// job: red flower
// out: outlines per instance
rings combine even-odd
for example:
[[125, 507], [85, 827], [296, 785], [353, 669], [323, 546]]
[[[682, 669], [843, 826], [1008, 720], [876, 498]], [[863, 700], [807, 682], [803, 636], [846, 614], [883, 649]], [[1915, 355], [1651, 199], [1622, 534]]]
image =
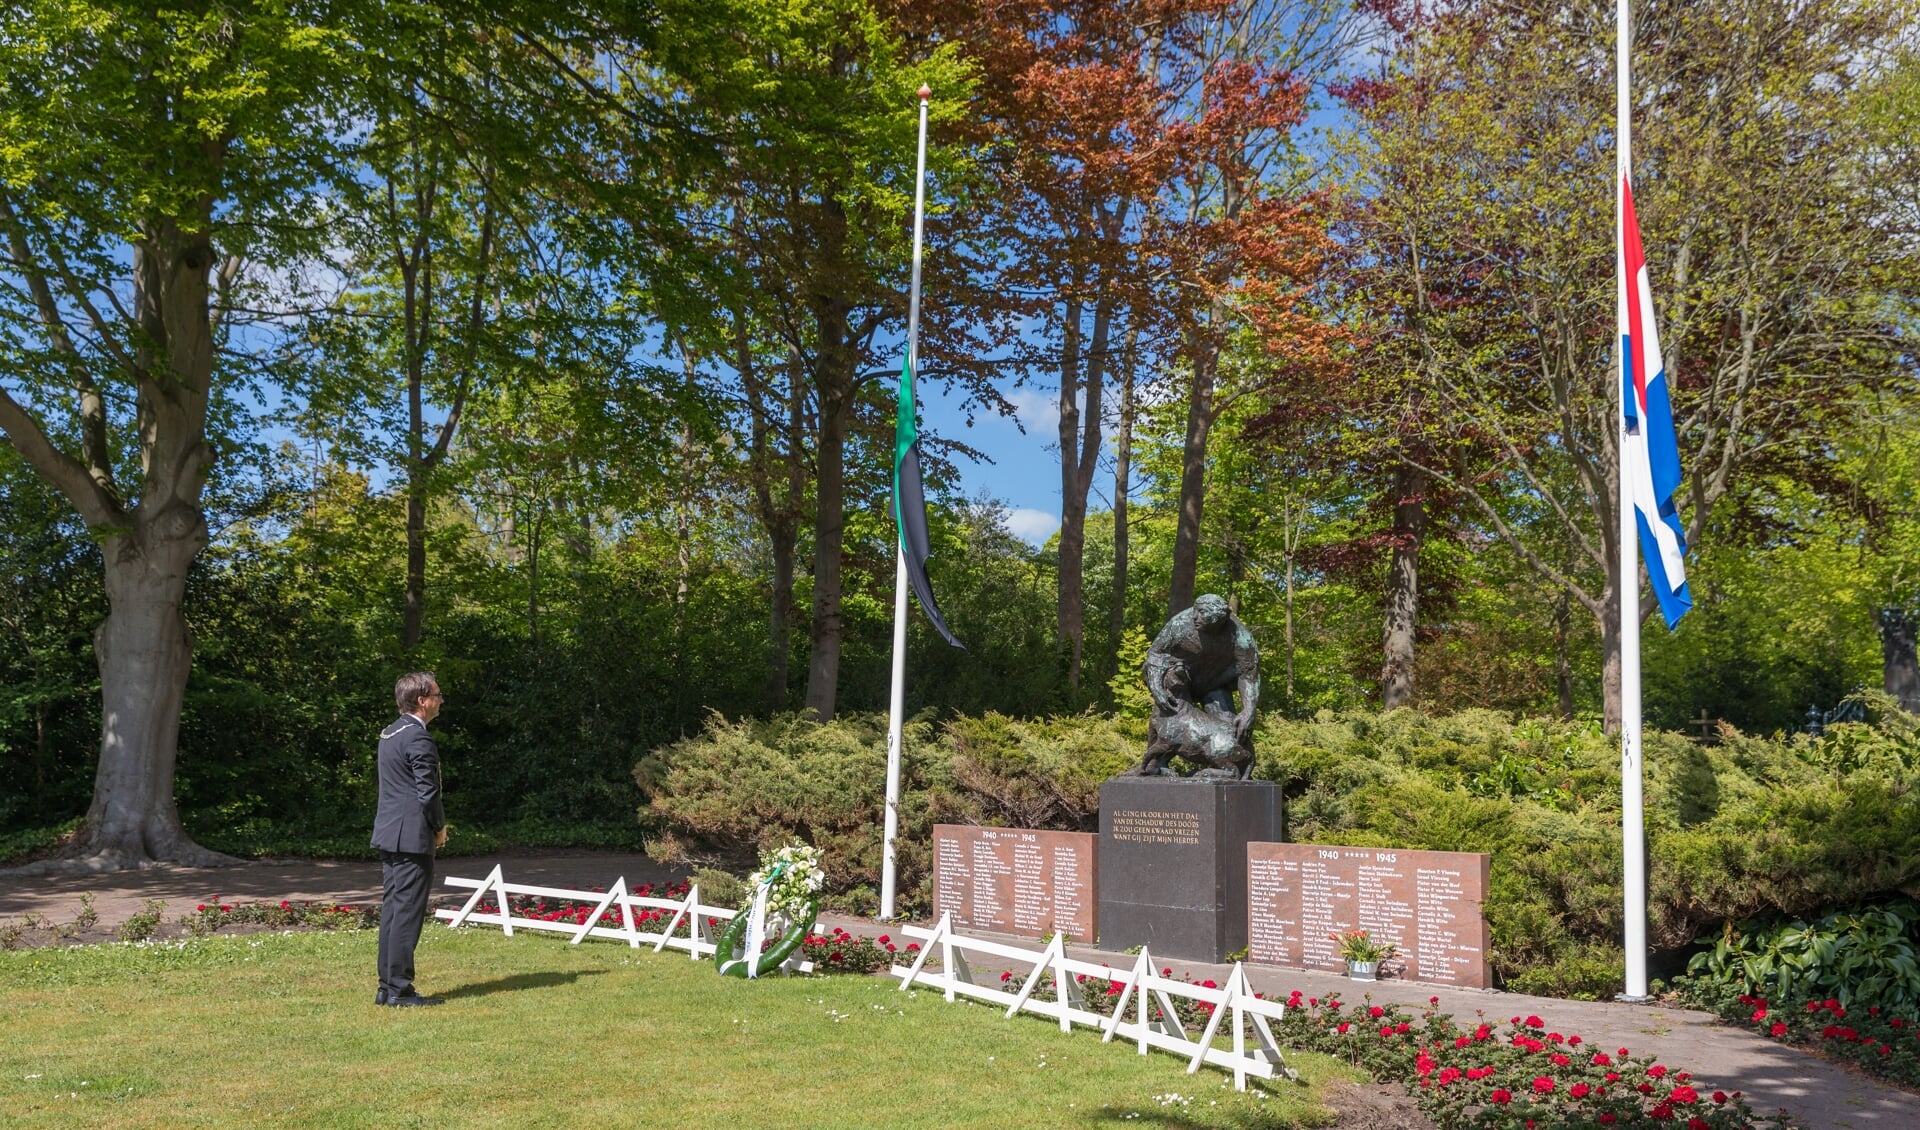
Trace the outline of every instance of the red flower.
[[1724, 1091], [1715, 1091], [1711, 1097], [1716, 1104], [1723, 1104], [1728, 1101], [1728, 1097]]
[[1210, 989], [1215, 989], [1219, 987], [1213, 980], [1209, 979], [1201, 982], [1201, 986]]
[[1371, 1006], [1368, 1010], [1368, 1015], [1372, 1018], [1378, 1018], [1384, 1015], [1384, 1009], [1379, 1006]]
[[1471, 1038], [1465, 1035], [1456, 1038], [1455, 1043], [1455, 1048], [1464, 1048], [1470, 1045], [1472, 1042]]
[[1570, 1065], [1570, 1058], [1561, 1054], [1556, 1053], [1549, 1056], [1550, 1061], [1558, 1066], [1566, 1066]]
[[907, 952], [916, 952], [922, 947], [917, 943], [909, 943], [907, 947]]
[[1012, 976], [1011, 971], [1006, 971], [1002, 973], [1000, 980], [1004, 983], [1010, 981]]
[[1766, 1008], [1755, 1009], [1751, 1016], [1751, 1021], [1758, 1022], [1764, 1020], [1768, 1014]]
[[1668, 1069], [1664, 1065], [1656, 1064], [1648, 1068], [1647, 1073], [1650, 1078], [1658, 1079], [1663, 1077], [1668, 1073]]
[[1591, 1089], [1588, 1084], [1581, 1082], [1573, 1085], [1569, 1090], [1569, 1094], [1576, 1099], [1581, 1099], [1585, 1097], [1589, 1094]]
[[1438, 1005], [1440, 999], [1437, 995], [1429, 997], [1429, 1001], [1430, 1005]]
[[1671, 1107], [1663, 1103], [1654, 1107], [1649, 1113], [1651, 1118], [1662, 1121], [1673, 1119], [1673, 1112]]
[[1615, 1083], [1620, 1081], [1621, 1077], [1617, 1072], [1607, 1072], [1604, 1077], [1607, 1083]]
[[1494, 1089], [1489, 1096], [1490, 1101], [1496, 1104], [1506, 1104], [1511, 1102], [1512, 1096], [1510, 1092], [1504, 1089]]
[[842, 952], [835, 951], [829, 954], [829, 960], [833, 962], [841, 962], [843, 958]]
[[1535, 1093], [1542, 1095], [1552, 1093], [1556, 1087], [1556, 1082], [1552, 1078], [1545, 1076], [1535, 1078], [1532, 1082], [1532, 1087]]
[[1544, 1027], [1543, 1021], [1539, 1017], [1530, 1015], [1526, 1019], [1525, 1023], [1526, 1027], [1533, 1029], [1539, 1029]]
[[1674, 1088], [1669, 1097], [1669, 1101], [1681, 1105], [1690, 1105], [1698, 1100], [1698, 1093], [1693, 1087], [1681, 1085]]
[[1488, 1040], [1491, 1036], [1491, 1028], [1485, 1024], [1481, 1024], [1476, 1028], [1473, 1039], [1478, 1040]]
[[1401, 1034], [1407, 1034], [1410, 1030], [1410, 1024], [1406, 1022], [1402, 1022], [1395, 1026], [1394, 1031]]
[[1583, 1042], [1582, 1037], [1574, 1035], [1568, 1038], [1568, 1042], [1569, 1046], [1577, 1046]]
[[1695, 1116], [1689, 1119], [1688, 1130], [1711, 1130], [1711, 1125], [1701, 1117]]
[[206, 904], [203, 903], [196, 906], [196, 910], [200, 912], [204, 912], [207, 908]]
[[1391, 1037], [1394, 1033], [1393, 1027], [1388, 1026], [1384, 1026], [1379, 1029], [1379, 1034], [1383, 1039]]
[[1340, 1034], [1346, 1034], [1350, 1027], [1349, 1023], [1343, 1021], [1337, 1025], [1336, 1032]]
[[1617, 1120], [1615, 1115], [1611, 1113], [1602, 1113], [1599, 1117], [1599, 1122], [1603, 1125], [1613, 1125]]
[[1770, 1036], [1775, 1037], [1780, 1037], [1786, 1034], [1787, 1028], [1786, 1023], [1777, 1021], [1770, 1027], [1769, 1032]]
[[879, 944], [886, 945], [890, 940], [890, 935], [881, 935], [877, 940]]

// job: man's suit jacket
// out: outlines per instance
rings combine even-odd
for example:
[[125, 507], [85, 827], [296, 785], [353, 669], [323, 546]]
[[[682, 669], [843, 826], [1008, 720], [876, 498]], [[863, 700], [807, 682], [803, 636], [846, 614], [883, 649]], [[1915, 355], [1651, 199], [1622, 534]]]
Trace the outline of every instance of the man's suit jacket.
[[445, 824], [437, 749], [424, 724], [412, 717], [403, 714], [381, 732], [377, 758], [378, 804], [371, 846], [386, 851], [427, 854], [434, 850], [434, 839]]

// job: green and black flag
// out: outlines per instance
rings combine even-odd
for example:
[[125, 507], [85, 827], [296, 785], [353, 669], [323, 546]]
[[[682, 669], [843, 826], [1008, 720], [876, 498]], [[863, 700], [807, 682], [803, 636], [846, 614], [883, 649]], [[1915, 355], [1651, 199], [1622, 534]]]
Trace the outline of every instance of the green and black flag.
[[963, 648], [947, 627], [934, 597], [926, 568], [931, 551], [921, 472], [911, 356], [903, 361], [898, 393], [893, 489], [896, 526], [910, 584], [920, 604], [941, 636], [954, 647]]

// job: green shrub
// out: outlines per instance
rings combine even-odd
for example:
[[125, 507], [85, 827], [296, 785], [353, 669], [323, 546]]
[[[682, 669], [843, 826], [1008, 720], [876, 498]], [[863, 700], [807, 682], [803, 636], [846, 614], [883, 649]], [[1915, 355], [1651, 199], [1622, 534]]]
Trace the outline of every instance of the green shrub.
[[[763, 849], [797, 838], [821, 848], [830, 889], [825, 906], [864, 913], [872, 909], [881, 876], [880, 841], [886, 770], [886, 718], [879, 715], [845, 715], [826, 725], [797, 715], [733, 722], [714, 715], [700, 734], [654, 752], [635, 766], [634, 778], [652, 797], [641, 819], [659, 826], [646, 850], [661, 862], [747, 870]], [[905, 726], [896, 864], [901, 907], [910, 912], [929, 906], [932, 824], [948, 823], [1091, 830], [1097, 826], [1099, 784], [1137, 761], [1140, 744], [1122, 725], [1090, 715], [1029, 722], [991, 714], [938, 725], [918, 719]]]
[[[1279, 783], [1286, 797], [1286, 837], [1295, 842], [1482, 852], [1491, 856], [1488, 914], [1495, 974], [1510, 986], [1596, 998], [1615, 991], [1622, 926], [1619, 752], [1594, 721], [1523, 720], [1480, 709], [1440, 718], [1402, 709], [1386, 714], [1321, 712], [1310, 720], [1260, 719], [1254, 777]], [[1920, 722], [1880, 703], [1874, 722], [1835, 726], [1821, 739], [1724, 734], [1715, 745], [1660, 731], [1645, 734], [1650, 946], [1677, 965], [1703, 932], [1763, 916], [1811, 919], [1838, 907], [1871, 905], [1920, 889]], [[652, 799], [641, 820], [657, 830], [648, 850], [665, 861], [749, 866], [763, 845], [798, 837], [825, 850], [831, 906], [865, 913], [878, 885], [885, 718], [868, 714], [821, 725], [795, 716], [735, 723], [713, 716], [700, 735], [650, 753], [634, 770], [635, 781]], [[1144, 742], [1142, 719], [1088, 715], [1032, 720], [993, 715], [911, 723], [906, 732], [899, 852], [901, 904], [909, 913], [927, 907], [931, 824], [943, 822], [1093, 831], [1101, 782], [1135, 763]]]
[[1880, 906], [1834, 913], [1810, 922], [1799, 919], [1725, 926], [1710, 948], [1692, 957], [1687, 974], [1698, 980], [1782, 1001], [1834, 999], [1846, 1007], [1875, 1007], [1908, 1015], [1920, 1013], [1920, 908], [1906, 899]]
[[81, 820], [76, 818], [59, 825], [49, 827], [31, 828], [0, 834], [0, 866], [15, 865], [23, 862], [40, 852], [53, 848], [79, 828]]
[[140, 942], [151, 938], [162, 923], [166, 904], [165, 900], [147, 899], [144, 903], [143, 910], [131, 916], [120, 926], [117, 937], [123, 942]]
[[749, 888], [744, 880], [728, 872], [714, 868], [701, 868], [691, 873], [690, 882], [699, 887], [701, 904], [740, 910], [746, 903], [750, 894]]

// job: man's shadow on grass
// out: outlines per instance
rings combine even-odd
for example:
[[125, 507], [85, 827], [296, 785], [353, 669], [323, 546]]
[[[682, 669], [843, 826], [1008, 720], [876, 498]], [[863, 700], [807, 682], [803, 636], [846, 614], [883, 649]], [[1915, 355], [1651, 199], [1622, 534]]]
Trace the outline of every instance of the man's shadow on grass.
[[440, 993], [443, 999], [450, 1000], [483, 996], [496, 993], [549, 988], [571, 984], [584, 976], [598, 975], [608, 972], [599, 968], [575, 971], [524, 973], [484, 982], [447, 989]]

